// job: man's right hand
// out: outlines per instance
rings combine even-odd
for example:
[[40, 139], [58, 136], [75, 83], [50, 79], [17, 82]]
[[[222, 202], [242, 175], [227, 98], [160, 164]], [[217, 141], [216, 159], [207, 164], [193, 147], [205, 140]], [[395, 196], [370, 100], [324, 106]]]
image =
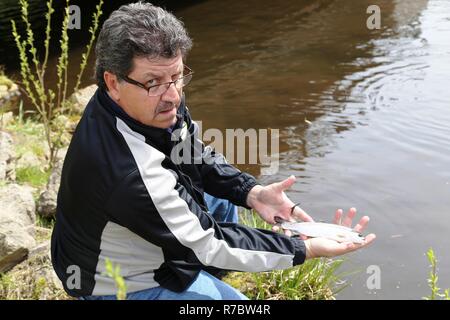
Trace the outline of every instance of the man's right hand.
[[321, 257], [332, 257], [341, 255], [357, 250], [366, 246], [370, 244], [374, 240], [376, 236], [373, 234], [371, 234], [367, 236], [366, 235], [364, 243], [360, 244], [357, 244], [349, 242], [341, 243], [325, 238], [312, 238], [304, 240], [306, 248], [306, 259]]
[[[357, 244], [350, 242], [345, 242], [341, 243], [325, 238], [311, 238], [304, 240], [306, 249], [306, 259], [321, 257], [332, 257], [342, 255], [357, 250], [366, 246], [373, 242], [376, 237], [375, 234], [370, 234], [366, 236], [363, 244]], [[351, 228], [352, 220], [356, 214], [356, 208], [351, 208], [346, 217], [342, 219], [343, 214], [341, 209], [337, 210], [334, 219], [334, 223], [346, 226]], [[353, 228], [356, 232], [361, 233], [366, 227], [369, 221], [369, 217], [364, 215], [360, 220], [358, 224]]]

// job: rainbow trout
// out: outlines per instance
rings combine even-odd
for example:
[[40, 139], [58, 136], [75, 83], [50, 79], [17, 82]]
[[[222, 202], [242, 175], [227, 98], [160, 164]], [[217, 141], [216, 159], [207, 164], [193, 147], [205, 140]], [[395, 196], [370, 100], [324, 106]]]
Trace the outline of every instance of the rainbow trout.
[[359, 233], [348, 227], [340, 225], [327, 223], [315, 222], [292, 222], [284, 220], [277, 216], [275, 219], [281, 228], [292, 231], [297, 234], [301, 234], [310, 237], [321, 237], [326, 238], [340, 242], [351, 242], [355, 243], [360, 244], [364, 243], [365, 238]]

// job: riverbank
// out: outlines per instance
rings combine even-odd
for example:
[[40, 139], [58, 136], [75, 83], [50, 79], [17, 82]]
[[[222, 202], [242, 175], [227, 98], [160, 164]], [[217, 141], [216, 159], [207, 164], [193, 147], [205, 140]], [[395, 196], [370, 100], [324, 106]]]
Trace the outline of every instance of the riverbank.
[[[0, 209], [0, 276], [0, 300], [19, 299], [71, 299], [65, 293], [59, 280], [53, 270], [50, 257], [50, 239], [54, 222], [54, 211], [56, 207], [56, 193], [55, 184], [59, 184], [57, 171], [60, 170], [64, 155], [64, 147], [60, 151], [59, 157], [52, 171], [48, 166], [49, 149], [46, 143], [44, 125], [35, 117], [31, 116], [25, 117], [21, 109], [0, 113]], [[79, 116], [66, 121], [65, 140], [66, 145], [70, 140], [70, 131], [78, 120]], [[0, 105], [0, 110], [10, 109], [11, 101], [6, 101], [8, 109]]]

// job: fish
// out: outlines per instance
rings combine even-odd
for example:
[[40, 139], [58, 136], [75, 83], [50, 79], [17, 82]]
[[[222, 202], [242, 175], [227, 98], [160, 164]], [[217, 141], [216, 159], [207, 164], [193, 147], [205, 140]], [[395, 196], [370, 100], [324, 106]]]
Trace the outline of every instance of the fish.
[[348, 227], [340, 225], [328, 223], [318, 222], [292, 222], [284, 220], [279, 217], [276, 217], [275, 220], [283, 229], [289, 230], [297, 234], [301, 234], [308, 237], [321, 237], [330, 239], [339, 242], [352, 242], [358, 244], [362, 244], [366, 241], [363, 235]]

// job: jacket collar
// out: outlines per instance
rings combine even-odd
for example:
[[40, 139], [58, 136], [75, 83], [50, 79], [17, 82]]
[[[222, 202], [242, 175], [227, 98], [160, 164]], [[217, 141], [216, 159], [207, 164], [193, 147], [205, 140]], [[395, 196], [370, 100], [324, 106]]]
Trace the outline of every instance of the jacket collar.
[[177, 110], [177, 121], [173, 127], [168, 129], [163, 129], [150, 126], [143, 124], [129, 116], [108, 94], [105, 90], [99, 88], [95, 94], [96, 98], [100, 105], [104, 107], [108, 112], [124, 121], [132, 130], [137, 132], [141, 134], [147, 138], [151, 140], [160, 141], [166, 139], [171, 140], [171, 135], [170, 137], [172, 131], [181, 127], [186, 114], [185, 97], [183, 92], [180, 104]]

